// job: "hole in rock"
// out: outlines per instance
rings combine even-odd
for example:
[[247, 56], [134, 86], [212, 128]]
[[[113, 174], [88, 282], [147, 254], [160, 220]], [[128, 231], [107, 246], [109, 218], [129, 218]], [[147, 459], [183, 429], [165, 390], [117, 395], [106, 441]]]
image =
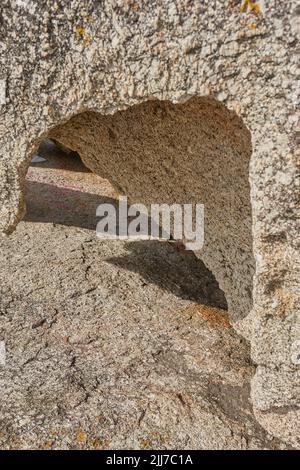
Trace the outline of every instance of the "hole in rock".
[[[194, 97], [184, 103], [176, 105], [165, 101], [148, 101], [111, 115], [103, 115], [93, 111], [82, 112], [49, 130], [47, 137], [76, 152], [63, 152], [74, 166], [81, 165], [83, 171], [61, 168], [57, 161], [44, 172], [49, 171], [48, 177], [32, 178], [32, 173], [42, 169], [43, 163], [31, 167], [27, 182], [27, 220], [39, 222], [52, 222], [95, 230], [96, 223], [95, 211], [100, 202], [115, 202], [119, 194], [127, 195], [129, 202], [147, 204], [204, 204], [205, 219], [204, 232], [204, 246], [199, 252], [179, 253], [173, 245], [171, 254], [167, 250], [165, 256], [161, 256], [162, 243], [148, 242], [130, 242], [127, 246], [127, 256], [122, 259], [117, 258], [110, 261], [128, 270], [137, 272], [191, 300], [202, 300], [206, 288], [206, 302], [228, 309], [233, 321], [239, 321], [249, 314], [252, 306], [252, 281], [254, 269], [254, 261], [252, 251], [252, 225], [249, 174], [249, 163], [252, 149], [250, 133], [240, 118], [221, 103], [210, 97]], [[208, 273], [217, 295], [210, 297], [207, 286]], [[184, 268], [176, 281], [172, 281], [173, 274], [183, 262]], [[205, 272], [201, 288], [200, 266]], [[79, 160], [77, 153], [93, 174], [88, 171]], [[189, 275], [195, 275], [195, 288]], [[159, 255], [154, 255], [153, 250], [156, 245]]]
[[[108, 181], [92, 173], [83, 163], [78, 153], [67, 148], [53, 140], [45, 139], [40, 145], [31, 162], [25, 181], [25, 194], [27, 210], [25, 220], [31, 222], [60, 224], [67, 227], [78, 227], [95, 231], [97, 221], [96, 214], [96, 209], [100, 203], [112, 203], [117, 209], [118, 203], [118, 194]], [[112, 264], [125, 270], [135, 272], [142, 276], [146, 281], [157, 285], [181, 298], [227, 310], [227, 303], [224, 293], [220, 288], [214, 276], [201, 260], [197, 258], [193, 252], [182, 250], [182, 245], [169, 241], [144, 241], [125, 242], [126, 256], [116, 257], [107, 260]]]

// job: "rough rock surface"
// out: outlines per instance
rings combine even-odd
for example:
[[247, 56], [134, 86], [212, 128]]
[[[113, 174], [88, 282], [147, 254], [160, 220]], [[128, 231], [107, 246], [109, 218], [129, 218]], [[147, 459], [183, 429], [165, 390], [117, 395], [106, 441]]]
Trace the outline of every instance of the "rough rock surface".
[[255, 369], [250, 361], [249, 345], [235, 333], [228, 320], [224, 295], [208, 270], [192, 253], [178, 252], [175, 244], [152, 242], [121, 242], [96, 239], [94, 209], [100, 201], [114, 202], [115, 193], [107, 182], [90, 173], [84, 172], [80, 162], [47, 152], [47, 161], [30, 167], [26, 180], [27, 216], [10, 237], [1, 240], [0, 275], [2, 280], [0, 310], [0, 337], [6, 341], [6, 367], [0, 367], [0, 447], [12, 449], [130, 449], [135, 448], [184, 449], [285, 449], [286, 445], [266, 432], [255, 419], [250, 401], [250, 380]]
[[[90, 168], [109, 171], [111, 181], [131, 194], [132, 198], [147, 197], [139, 181], [139, 168], [134, 165], [136, 157], [125, 161], [124, 174], [128, 174], [129, 185], [113, 167], [107, 168], [105, 152], [113, 150], [118, 157], [130, 153], [132, 148], [119, 149], [118, 142], [130, 128], [129, 121], [116, 136], [108, 124], [126, 121], [123, 114], [113, 114], [122, 109], [131, 118], [140, 105], [153, 111], [152, 99], [176, 103], [186, 101], [192, 96], [199, 96], [200, 109], [193, 114], [195, 122], [200, 122], [201, 146], [194, 135], [192, 154], [199, 148], [198, 160], [203, 161], [208, 154], [215, 164], [198, 166], [192, 181], [218, 181], [218, 186], [209, 185], [205, 202], [212, 201], [207, 218], [214, 227], [224, 199], [214, 194], [224, 190], [226, 206], [223, 213], [223, 230], [214, 238], [212, 229], [208, 228], [208, 238], [201, 256], [213, 271], [228, 298], [231, 318], [239, 332], [250, 339], [252, 360], [257, 365], [251, 391], [256, 416], [266, 429], [294, 445], [299, 445], [299, 359], [294, 346], [299, 343], [299, 198], [299, 150], [296, 146], [299, 139], [299, 42], [300, 12], [297, 0], [265, 2], [265, 11], [258, 14], [240, 12], [240, 2], [235, 0], [207, 2], [172, 0], [162, 2], [121, 0], [101, 2], [85, 1], [24, 1], [2, 0], [0, 10], [0, 84], [2, 88], [0, 95], [0, 193], [2, 230], [8, 234], [24, 215], [24, 181], [32, 153], [42, 139], [54, 132], [65, 142], [67, 128], [74, 122], [80, 122], [76, 140], [69, 146], [80, 149], [88, 126], [82, 126], [82, 119], [95, 117], [96, 131], [87, 135], [83, 159]], [[175, 162], [168, 160], [172, 152], [164, 152], [172, 143], [167, 132], [170, 127], [158, 126], [166, 109], [174, 110], [174, 126], [181, 126], [182, 106], [193, 106], [196, 100], [177, 106], [162, 104], [155, 123], [148, 130], [145, 152], [140, 151], [140, 163], [150, 158], [148, 151], [155, 141], [155, 129], [160, 128], [163, 152], [152, 148], [163, 169], [165, 154], [167, 169], [161, 176], [168, 175], [167, 188], [189, 189], [180, 186], [190, 162], [188, 142], [182, 142], [188, 152], [174, 154]], [[233, 121], [237, 120], [228, 109], [233, 110], [242, 120], [241, 135], [251, 134], [252, 152], [248, 142], [245, 151], [239, 152], [239, 138], [230, 138]], [[213, 107], [216, 111], [216, 128], [206, 135], [206, 120]], [[151, 193], [159, 192], [163, 179], [151, 180]], [[237, 231], [228, 238], [233, 213]], [[235, 168], [241, 180], [241, 192], [236, 189]], [[250, 189], [245, 169], [250, 157], [249, 173]], [[224, 156], [219, 156], [224, 138]], [[106, 144], [103, 153], [97, 142]], [[67, 133], [76, 137], [76, 128]], [[200, 190], [192, 194], [196, 198], [202, 194]], [[248, 216], [250, 207], [252, 212], [252, 225]], [[252, 232], [252, 250], [248, 242]], [[173, 196], [185, 196], [174, 191]]]

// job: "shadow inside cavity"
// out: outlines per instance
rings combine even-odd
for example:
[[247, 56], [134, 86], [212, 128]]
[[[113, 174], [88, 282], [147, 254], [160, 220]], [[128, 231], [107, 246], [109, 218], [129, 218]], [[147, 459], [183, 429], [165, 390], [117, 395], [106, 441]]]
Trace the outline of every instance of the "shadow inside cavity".
[[25, 187], [26, 213], [24, 221], [60, 224], [70, 226], [95, 230], [98, 220], [96, 216], [96, 210], [99, 204], [110, 203], [116, 207], [118, 202], [114, 199], [82, 191], [61, 186], [33, 181], [26, 181]]
[[227, 310], [227, 303], [224, 293], [220, 288], [215, 278], [202, 261], [191, 251], [178, 251], [176, 243], [156, 241], [137, 241], [126, 243], [126, 249], [129, 253], [125, 256], [109, 258], [108, 262], [123, 269], [141, 274], [145, 280], [157, 285], [181, 298]]

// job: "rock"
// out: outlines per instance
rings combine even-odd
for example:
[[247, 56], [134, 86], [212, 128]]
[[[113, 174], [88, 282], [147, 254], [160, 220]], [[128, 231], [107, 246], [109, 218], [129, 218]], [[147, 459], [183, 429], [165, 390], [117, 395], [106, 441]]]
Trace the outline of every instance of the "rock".
[[[200, 202], [206, 205], [205, 247], [198, 255], [213, 272], [226, 295], [231, 322], [237, 331], [249, 339], [257, 371], [252, 383], [251, 395], [257, 418], [267, 430], [294, 446], [299, 445], [299, 365], [292, 361], [294, 342], [299, 340], [299, 190], [299, 152], [295, 144], [295, 127], [289, 118], [299, 103], [299, 90], [296, 85], [298, 56], [299, 17], [296, 0], [288, 0], [283, 8], [279, 2], [255, 16], [255, 28], [248, 28], [253, 22], [253, 12], [242, 13], [238, 4], [225, 6], [221, 0], [200, 8], [197, 2], [167, 0], [161, 7], [149, 2], [106, 2], [102, 5], [77, 0], [52, 2], [2, 0], [1, 16], [0, 137], [0, 175], [1, 231], [10, 234], [25, 214], [24, 181], [32, 156], [43, 139], [50, 138], [79, 153], [85, 164], [95, 173], [110, 180], [116, 189], [127, 194], [131, 201], [146, 202]], [[224, 105], [237, 102], [233, 112]], [[288, 416], [289, 432], [283, 431]], [[217, 44], [216, 48], [208, 48], [208, 43]]]

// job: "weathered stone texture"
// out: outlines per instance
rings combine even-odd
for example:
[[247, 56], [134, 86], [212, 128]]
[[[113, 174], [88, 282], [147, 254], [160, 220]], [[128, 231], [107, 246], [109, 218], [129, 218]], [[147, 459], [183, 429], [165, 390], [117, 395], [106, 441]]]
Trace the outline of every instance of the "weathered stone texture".
[[[211, 268], [225, 291], [235, 327], [251, 341], [252, 358], [257, 367], [252, 383], [252, 399], [257, 418], [268, 431], [294, 445], [299, 445], [299, 364], [292, 352], [300, 333], [299, 306], [299, 120], [299, 46], [300, 12], [297, 0], [267, 2], [264, 14], [241, 13], [239, 1], [199, 1], [170, 0], [160, 2], [144, 1], [18, 1], [2, 0], [0, 10], [0, 82], [2, 86], [0, 136], [0, 179], [1, 227], [6, 234], [12, 231], [24, 213], [23, 190], [25, 177], [32, 153], [42, 139], [50, 135], [79, 152], [87, 165], [137, 200], [151, 202], [151, 194], [183, 200], [190, 190], [195, 200], [204, 196], [207, 207], [208, 237], [201, 256]], [[193, 145], [189, 154], [189, 139]]]

